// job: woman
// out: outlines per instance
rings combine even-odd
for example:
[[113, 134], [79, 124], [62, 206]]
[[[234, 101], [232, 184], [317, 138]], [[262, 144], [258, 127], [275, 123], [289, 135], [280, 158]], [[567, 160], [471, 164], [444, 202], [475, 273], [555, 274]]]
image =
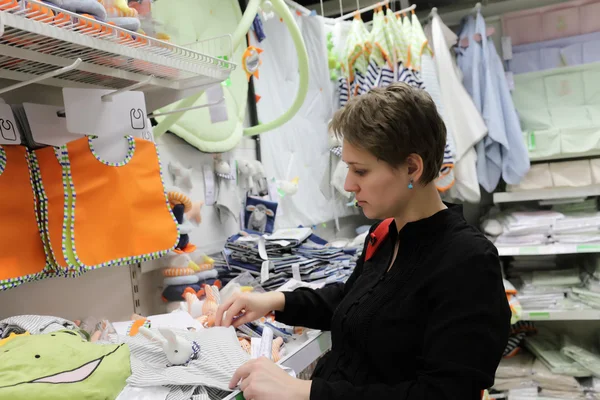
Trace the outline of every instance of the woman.
[[426, 92], [398, 83], [354, 98], [334, 116], [330, 126], [335, 135], [343, 137], [342, 158], [349, 167], [344, 189], [354, 193], [366, 216], [372, 219], [392, 218], [387, 234], [367, 241], [373, 243], [380, 239], [376, 252], [369, 258], [363, 252], [352, 275], [345, 284], [328, 286], [319, 290], [301, 289], [288, 293], [243, 294], [224, 303], [217, 314], [217, 323], [224, 326], [245, 324], [275, 310], [277, 320], [287, 324], [332, 331], [332, 349], [318, 364], [311, 381], [293, 379], [269, 360], [254, 360], [241, 367], [232, 379], [232, 387], [239, 386], [246, 399], [258, 400], [279, 399], [341, 400], [358, 399], [437, 400], [480, 400], [482, 390], [492, 386], [495, 372], [508, 339], [510, 324], [510, 312], [504, 292], [497, 250], [485, 237], [463, 219], [461, 207], [443, 203], [433, 182], [440, 170], [446, 139], [446, 130], [433, 102]]

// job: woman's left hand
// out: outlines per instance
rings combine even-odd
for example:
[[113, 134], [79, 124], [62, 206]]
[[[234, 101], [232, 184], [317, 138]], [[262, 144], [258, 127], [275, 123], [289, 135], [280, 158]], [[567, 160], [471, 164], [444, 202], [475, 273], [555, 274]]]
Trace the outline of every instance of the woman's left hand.
[[237, 370], [232, 379], [229, 386], [233, 390], [240, 382], [239, 386], [244, 395], [245, 399], [252, 400], [309, 400], [310, 396], [311, 381], [303, 381], [292, 377], [273, 362], [264, 357], [259, 359], [249, 361]]

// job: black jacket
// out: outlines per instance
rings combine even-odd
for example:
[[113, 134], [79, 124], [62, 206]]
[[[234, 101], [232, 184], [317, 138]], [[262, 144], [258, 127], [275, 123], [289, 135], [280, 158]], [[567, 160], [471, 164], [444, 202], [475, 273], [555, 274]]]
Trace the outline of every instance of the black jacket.
[[[313, 377], [310, 400], [394, 399], [400, 400], [479, 400], [483, 390], [493, 385], [495, 372], [508, 340], [510, 325], [510, 311], [504, 291], [497, 251], [493, 244], [463, 219], [462, 207], [449, 205], [449, 209], [441, 211], [428, 218], [407, 224], [398, 234], [395, 223], [391, 224], [388, 236], [369, 261], [364, 261], [364, 252], [347, 283], [329, 286], [319, 290], [300, 289], [285, 294], [285, 312], [276, 314], [276, 319], [286, 324], [332, 331], [332, 349], [318, 364]], [[398, 255], [391, 269], [386, 273], [397, 241], [399, 241]]]

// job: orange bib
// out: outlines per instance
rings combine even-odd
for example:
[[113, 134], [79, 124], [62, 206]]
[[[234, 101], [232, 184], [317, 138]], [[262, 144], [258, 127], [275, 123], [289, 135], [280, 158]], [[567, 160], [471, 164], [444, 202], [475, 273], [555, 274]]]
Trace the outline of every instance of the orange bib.
[[46, 257], [36, 214], [37, 207], [28, 165], [26, 148], [19, 146], [0, 146], [0, 289], [6, 289], [36, 278], [40, 277], [46, 266]]
[[73, 230], [74, 234], [73, 248], [77, 261], [86, 268], [96, 268], [111, 265], [126, 265], [157, 258], [163, 256], [177, 244], [179, 236], [178, 226], [169, 206], [163, 184], [159, 157], [155, 144], [142, 139], [126, 138], [129, 142], [129, 152], [126, 159], [119, 163], [111, 163], [103, 161], [94, 152], [92, 139], [86, 137], [67, 144], [68, 156], [68, 168], [74, 206]]
[[48, 248], [55, 264], [63, 274], [77, 275], [78, 267], [69, 263], [66, 257], [66, 240], [69, 221], [68, 214], [68, 199], [66, 189], [67, 180], [63, 178], [63, 168], [59, 159], [61, 153], [58, 148], [48, 147], [34, 151], [32, 155], [32, 163], [36, 176], [36, 185], [40, 202], [40, 210]]

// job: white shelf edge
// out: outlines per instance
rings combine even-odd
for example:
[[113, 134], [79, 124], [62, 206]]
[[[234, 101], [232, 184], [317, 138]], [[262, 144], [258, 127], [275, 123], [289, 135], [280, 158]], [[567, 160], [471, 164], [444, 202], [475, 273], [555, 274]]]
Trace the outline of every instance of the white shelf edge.
[[547, 255], [572, 254], [595, 253], [600, 253], [600, 244], [549, 244], [551, 245], [535, 246], [523, 246], [505, 247], [503, 246], [497, 247], [499, 256], [524, 256]]
[[494, 204], [513, 202], [562, 199], [577, 198], [593, 196], [600, 196], [600, 185], [590, 185], [590, 186], [570, 188], [553, 188], [543, 189], [512, 192], [498, 192], [493, 194], [493, 200]]
[[523, 310], [522, 318], [521, 319], [525, 321], [593, 321], [591, 320], [600, 321], [600, 310], [590, 309], [585, 309], [581, 310]]
[[[298, 349], [281, 360], [279, 364], [292, 369], [297, 373], [299, 373], [307, 367], [327, 351], [331, 348], [331, 332], [322, 332], [314, 337], [309, 339], [298, 348]], [[243, 400], [243, 394], [239, 391], [235, 391], [222, 400]]]

